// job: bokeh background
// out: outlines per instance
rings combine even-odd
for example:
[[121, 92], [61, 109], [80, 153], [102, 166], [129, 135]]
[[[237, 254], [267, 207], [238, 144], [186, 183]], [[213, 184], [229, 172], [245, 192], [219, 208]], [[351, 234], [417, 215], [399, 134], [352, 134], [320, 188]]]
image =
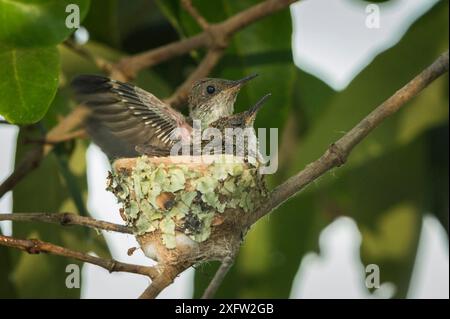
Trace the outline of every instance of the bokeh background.
[[[218, 293], [217, 297], [334, 298], [449, 298], [448, 207], [448, 74], [434, 83], [396, 115], [384, 123], [356, 149], [345, 166], [329, 173], [254, 227], [248, 234], [237, 261]], [[212, 76], [236, 79], [256, 71], [261, 76], [241, 92], [237, 103], [240, 111], [265, 92], [272, 92], [271, 104], [259, 115], [257, 127], [278, 127], [280, 131], [279, 169], [270, 179], [270, 185], [276, 185], [316, 158], [334, 141], [448, 48], [448, 1], [424, 0], [394, 0], [377, 2], [380, 13], [380, 27], [371, 29], [365, 23], [369, 2], [360, 0], [305, 0], [292, 5], [290, 9], [258, 22], [238, 34]], [[85, 140], [62, 144], [25, 180], [0, 200], [0, 212], [72, 211], [119, 223], [118, 207], [113, 196], [105, 191], [105, 180], [109, 166], [108, 160], [98, 147]], [[81, 31], [76, 34], [77, 40], [90, 40], [84, 45], [97, 54], [116, 60], [124, 54], [136, 53], [198, 32], [199, 28], [176, 0], [164, 1], [138, 0], [93, 0]], [[82, 265], [82, 289], [66, 289], [65, 284], [65, 267], [74, 261], [47, 255], [32, 256], [0, 247], [0, 297], [136, 298], [149, 283], [138, 275], [108, 272], [92, 265]], [[28, 148], [24, 138], [52, 127], [60, 114], [66, 113], [74, 106], [66, 84], [75, 74], [100, 72], [92, 65], [61, 45], [60, 87], [49, 111], [40, 124], [40, 130], [0, 124], [0, 182], [12, 172], [15, 163]], [[1, 222], [2, 233], [22, 238], [36, 237], [81, 250], [133, 263], [152, 264], [139, 250], [129, 258], [127, 249], [138, 245], [131, 236], [107, 233], [102, 236], [75, 228], [61, 229], [53, 225], [13, 224]], [[204, 52], [200, 51], [170, 61], [140, 73], [137, 84], [161, 97], [168, 96], [194, 68]], [[185, 271], [160, 297], [165, 298], [189, 298], [200, 295], [217, 267], [215, 262]], [[253, 0], [198, 1], [193, 2], [209, 21], [219, 21], [259, 1]], [[380, 266], [381, 285], [379, 289], [369, 290], [364, 286], [365, 268], [369, 263]]]

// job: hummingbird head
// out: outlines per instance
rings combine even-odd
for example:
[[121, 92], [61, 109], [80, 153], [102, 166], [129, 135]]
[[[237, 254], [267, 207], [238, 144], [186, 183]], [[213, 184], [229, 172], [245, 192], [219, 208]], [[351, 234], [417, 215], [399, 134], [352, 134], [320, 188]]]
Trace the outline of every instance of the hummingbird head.
[[256, 116], [258, 112], [264, 104], [266, 101], [271, 95], [271, 93], [267, 93], [269, 94], [264, 95], [257, 103], [248, 110], [246, 111], [246, 115], [244, 116], [245, 122], [245, 126], [248, 127], [253, 127], [254, 122], [256, 118]]
[[189, 97], [189, 108], [191, 119], [197, 119], [202, 121], [202, 125], [207, 126], [221, 117], [231, 115], [234, 111], [234, 104], [237, 96], [242, 86], [250, 80], [257, 76], [257, 73], [238, 80], [229, 80], [214, 78], [207, 78], [199, 80], [193, 84]]
[[270, 93], [264, 96], [254, 105], [249, 109], [247, 111], [223, 117], [211, 124], [212, 127], [235, 128], [240, 128], [242, 129], [248, 127], [253, 127], [254, 122], [257, 114], [266, 101], [271, 95]]

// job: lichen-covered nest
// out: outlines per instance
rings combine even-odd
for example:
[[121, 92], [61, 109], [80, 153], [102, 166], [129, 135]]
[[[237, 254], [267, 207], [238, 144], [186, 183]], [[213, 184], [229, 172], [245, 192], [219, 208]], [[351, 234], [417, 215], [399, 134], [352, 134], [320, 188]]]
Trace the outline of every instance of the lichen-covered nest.
[[160, 158], [149, 158], [145, 156], [128, 159], [118, 159], [113, 166], [113, 170], [108, 179], [108, 190], [112, 191], [123, 206], [121, 215], [129, 225], [133, 226], [138, 240], [145, 254], [149, 257], [164, 263], [177, 263], [188, 260], [192, 262], [207, 260], [221, 259], [232, 251], [235, 246], [239, 244], [246, 229], [247, 216], [256, 208], [267, 193], [263, 177], [258, 172], [258, 164], [251, 164], [238, 157], [223, 155], [224, 156], [190, 157], [181, 156]]

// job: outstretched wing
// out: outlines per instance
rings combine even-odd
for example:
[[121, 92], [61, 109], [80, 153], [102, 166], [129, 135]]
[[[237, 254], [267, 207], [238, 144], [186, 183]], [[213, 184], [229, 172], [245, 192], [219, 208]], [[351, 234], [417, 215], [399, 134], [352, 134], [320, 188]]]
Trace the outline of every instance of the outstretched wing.
[[[137, 156], [136, 146], [150, 143], [162, 149], [170, 147], [174, 140], [189, 138], [191, 127], [187, 122], [184, 116], [148, 92], [130, 84], [95, 75], [82, 75], [75, 78], [71, 85], [75, 92], [78, 102], [89, 107], [92, 111], [85, 122], [88, 132], [94, 140], [110, 158]], [[183, 128], [181, 131], [176, 128]]]

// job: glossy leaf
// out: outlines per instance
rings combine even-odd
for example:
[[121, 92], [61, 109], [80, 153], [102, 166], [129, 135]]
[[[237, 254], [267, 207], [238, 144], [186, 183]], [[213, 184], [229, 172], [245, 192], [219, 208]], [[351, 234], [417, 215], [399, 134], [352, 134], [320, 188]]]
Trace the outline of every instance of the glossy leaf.
[[[0, 19], [2, 22], [0, 25], [0, 42], [13, 47], [35, 47], [55, 45], [66, 39], [75, 29], [72, 24], [66, 25], [66, 19], [72, 21], [71, 14], [77, 14], [80, 21], [84, 18], [89, 8], [89, 0], [0, 0]], [[78, 11], [74, 11], [70, 5], [74, 5], [78, 7]]]
[[10, 49], [0, 46], [0, 81], [0, 114], [6, 118], [9, 122], [19, 124], [27, 124], [39, 121], [46, 113], [55, 95], [58, 83], [59, 63], [59, 56], [55, 47], [51, 47], [31, 49]]

